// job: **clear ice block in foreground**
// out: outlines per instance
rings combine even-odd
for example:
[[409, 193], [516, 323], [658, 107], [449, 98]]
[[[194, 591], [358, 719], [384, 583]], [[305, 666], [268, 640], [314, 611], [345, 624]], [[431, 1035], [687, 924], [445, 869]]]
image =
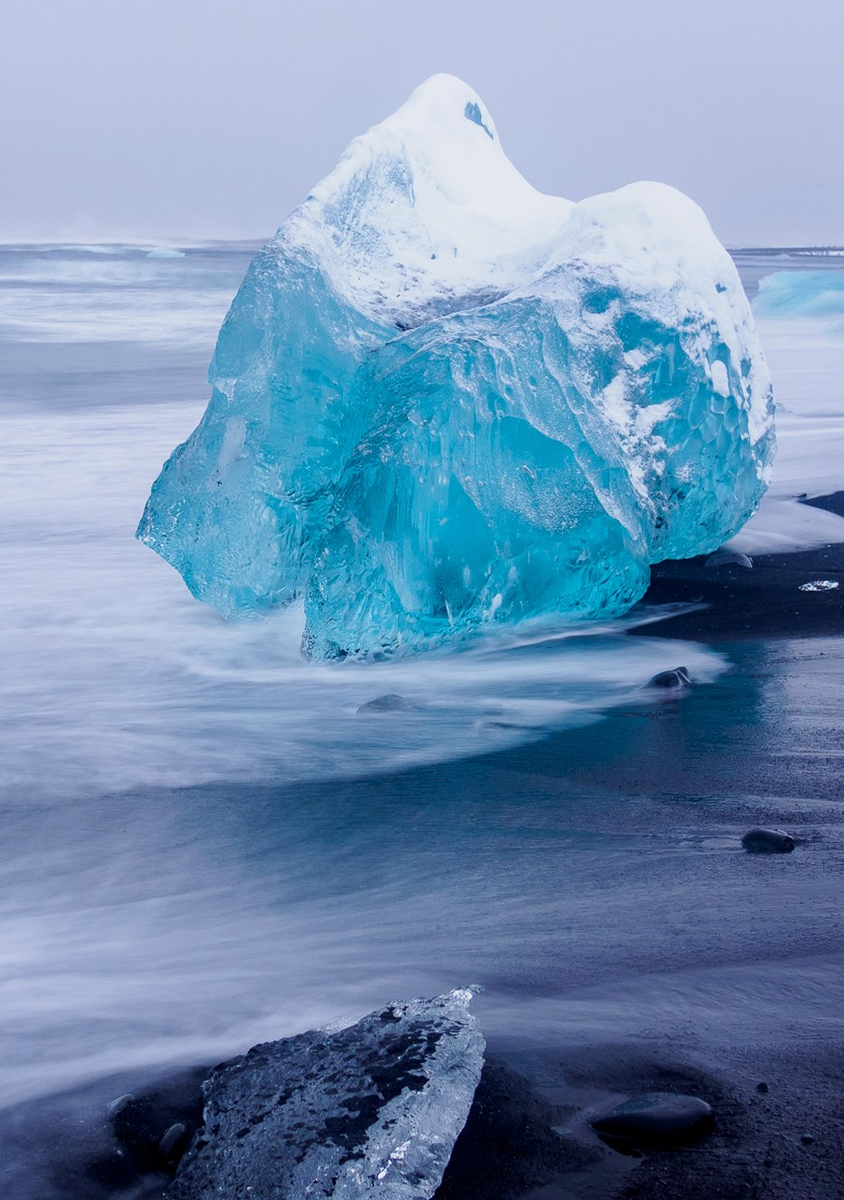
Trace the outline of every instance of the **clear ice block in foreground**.
[[477, 1020], [468, 1010], [472, 989], [460, 989], [439, 997], [395, 1003], [343, 1030], [314, 1032], [254, 1047], [246, 1056], [221, 1065], [204, 1085], [204, 1128], [194, 1140], [167, 1195], [170, 1200], [202, 1200], [253, 1195], [258, 1200], [367, 1200], [429, 1200], [439, 1186], [456, 1138], [464, 1126], [482, 1070], [485, 1042]]
[[652, 562], [713, 551], [740, 528], [756, 508], [768, 481], [775, 444], [770, 380], [737, 271], [697, 205], [667, 186], [643, 182], [575, 204], [535, 192], [504, 155], [492, 119], [475, 92], [451, 76], [434, 76], [392, 116], [352, 142], [335, 169], [293, 213], [254, 260], [223, 324], [210, 371], [213, 394], [199, 427], [170, 457], [152, 489], [137, 535], [179, 570], [192, 592], [227, 615], [271, 609], [305, 595], [305, 649], [315, 656], [369, 655], [454, 641], [489, 624], [620, 614], [643, 595]]

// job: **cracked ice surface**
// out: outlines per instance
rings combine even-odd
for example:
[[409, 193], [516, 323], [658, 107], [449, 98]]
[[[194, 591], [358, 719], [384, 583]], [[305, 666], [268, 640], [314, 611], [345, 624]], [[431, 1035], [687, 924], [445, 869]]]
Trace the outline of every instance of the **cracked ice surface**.
[[204, 1126], [181, 1164], [169, 1200], [198, 1200], [210, 1196], [234, 1197], [253, 1193], [263, 1200], [330, 1197], [334, 1200], [359, 1200], [376, 1195], [382, 1200], [429, 1200], [438, 1187], [456, 1139], [466, 1121], [482, 1068], [485, 1044], [477, 1019], [467, 1011], [473, 989], [460, 989], [434, 999], [393, 1003], [344, 1030], [313, 1032], [252, 1048], [246, 1056], [219, 1067], [205, 1085]]
[[756, 508], [768, 482], [774, 446], [772, 391], [748, 304], [734, 266], [695, 204], [669, 187], [643, 182], [575, 204], [535, 192], [505, 157], [489, 112], [471, 89], [451, 76], [434, 76], [388, 119], [353, 141], [335, 169], [293, 213], [253, 262], [222, 328], [210, 373], [214, 393], [199, 428], [170, 458], [153, 487], [138, 536], [178, 569], [193, 593], [225, 614], [269, 610], [305, 595], [305, 649], [314, 656], [372, 655], [452, 641], [489, 625], [621, 614], [645, 592], [651, 562], [712, 551], [737, 532]]

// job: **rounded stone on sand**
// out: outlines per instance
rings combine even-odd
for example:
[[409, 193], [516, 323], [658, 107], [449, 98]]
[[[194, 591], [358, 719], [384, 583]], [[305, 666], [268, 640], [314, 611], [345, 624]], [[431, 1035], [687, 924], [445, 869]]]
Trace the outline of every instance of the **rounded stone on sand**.
[[710, 1131], [714, 1122], [712, 1107], [700, 1098], [691, 1095], [659, 1092], [647, 1092], [633, 1097], [591, 1122], [593, 1128], [602, 1138], [636, 1144], [665, 1145], [696, 1140]]
[[678, 690], [689, 687], [691, 683], [691, 678], [688, 670], [684, 665], [674, 669], [666, 670], [658, 673], [649, 680], [646, 686], [649, 689]]
[[794, 849], [796, 844], [793, 837], [784, 831], [775, 829], [755, 828], [747, 832], [742, 839], [742, 845], [749, 853], [791, 853]]
[[181, 1123], [175, 1123], [168, 1128], [162, 1137], [158, 1147], [163, 1157], [168, 1158], [177, 1153], [180, 1154], [186, 1147], [188, 1136], [187, 1127]]

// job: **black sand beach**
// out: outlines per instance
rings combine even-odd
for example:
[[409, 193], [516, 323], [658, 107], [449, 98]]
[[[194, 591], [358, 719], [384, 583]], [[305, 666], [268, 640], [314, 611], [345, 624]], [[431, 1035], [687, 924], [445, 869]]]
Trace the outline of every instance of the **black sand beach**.
[[[411, 909], [429, 859], [443, 869], [442, 842], [452, 841], [454, 875], [437, 880], [454, 925], [438, 928], [438, 943], [414, 942], [412, 911], [398, 964], [445, 983], [481, 982], [487, 990], [475, 1001], [488, 1041], [488, 1066], [437, 1200], [574, 1200], [583, 1197], [676, 1200], [797, 1200], [842, 1197], [844, 951], [840, 908], [844, 837], [840, 767], [844, 735], [844, 643], [826, 593], [797, 593], [799, 605], [827, 606], [809, 638], [789, 613], [796, 581], [841, 567], [838, 549], [761, 565], [715, 585], [686, 563], [658, 571], [648, 602], [683, 599], [690, 586], [705, 586], [714, 606], [679, 618], [684, 636], [721, 636], [731, 669], [712, 684], [653, 698], [517, 750], [447, 765], [272, 794], [250, 787], [237, 793], [253, 807], [300, 813], [325, 833], [340, 811], [358, 814], [334, 849], [353, 866], [372, 821], [381, 824], [386, 860], [415, 845], [418, 870], [406, 884]], [[95, 1176], [114, 1149], [100, 1133], [97, 1154], [68, 1145], [68, 1121], [103, 1127], [105, 1103], [133, 1083], [126, 1074], [55, 1106], [31, 1105], [3, 1117], [7, 1152], [3, 1193], [18, 1200], [113, 1195]], [[711, 1102], [715, 1113], [715, 1132], [695, 1147], [629, 1157], [603, 1146], [587, 1127], [589, 1118], [619, 1099], [647, 1090], [690, 1092]], [[798, 841], [793, 855], [745, 854], [739, 840], [754, 825], [786, 828]], [[378, 921], [393, 892], [363, 882], [364, 905]], [[159, 1195], [163, 1178], [154, 1176], [125, 1195]], [[760, 618], [766, 636], [747, 636], [747, 623]], [[510, 926], [500, 929], [503, 903], [510, 910]]]
[[[751, 567], [737, 563], [709, 566], [707, 557], [656, 565], [643, 606], [672, 603], [693, 605], [697, 608], [634, 630], [648, 636], [664, 636], [718, 643], [723, 641], [836, 635], [844, 629], [844, 549], [840, 544], [789, 553], [755, 555]], [[844, 493], [804, 501], [811, 506], [844, 516]], [[802, 585], [823, 580], [835, 585], [828, 590], [801, 590]]]

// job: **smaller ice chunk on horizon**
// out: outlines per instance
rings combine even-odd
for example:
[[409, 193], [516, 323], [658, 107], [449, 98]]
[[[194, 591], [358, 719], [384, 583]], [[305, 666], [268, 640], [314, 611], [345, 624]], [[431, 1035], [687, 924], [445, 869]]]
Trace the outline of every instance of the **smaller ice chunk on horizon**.
[[844, 317], [844, 271], [826, 268], [814, 270], [785, 270], [773, 272], [761, 278], [757, 295], [753, 302], [753, 311], [758, 317], [775, 318], [792, 318], [798, 316], [821, 317]]
[[197, 430], [171, 457], [154, 485], [137, 535], [178, 569], [193, 593], [227, 615], [269, 610], [305, 596], [305, 651], [316, 657], [370, 656], [453, 643], [490, 625], [583, 619], [622, 613], [645, 593], [651, 562], [712, 552], [738, 531], [756, 508], [769, 479], [775, 441], [770, 380], [737, 271], [697, 205], [667, 186], [641, 182], [576, 204], [535, 191], [503, 154], [494, 121], [473, 89], [452, 76], [434, 76], [393, 115], [352, 142], [335, 169], [292, 214], [254, 260], [222, 327], [210, 373], [213, 397]]

